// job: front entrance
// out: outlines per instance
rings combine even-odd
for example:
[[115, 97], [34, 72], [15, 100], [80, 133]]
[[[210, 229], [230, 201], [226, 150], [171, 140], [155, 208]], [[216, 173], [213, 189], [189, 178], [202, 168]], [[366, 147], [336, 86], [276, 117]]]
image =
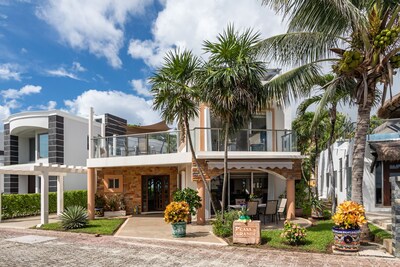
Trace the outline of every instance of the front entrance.
[[142, 176], [142, 208], [143, 212], [159, 211], [163, 211], [169, 203], [169, 175], [154, 175], [150, 176]]
[[384, 171], [383, 190], [383, 205], [386, 206], [391, 206], [391, 184], [389, 178], [395, 176], [400, 176], [400, 163], [385, 162], [384, 167]]

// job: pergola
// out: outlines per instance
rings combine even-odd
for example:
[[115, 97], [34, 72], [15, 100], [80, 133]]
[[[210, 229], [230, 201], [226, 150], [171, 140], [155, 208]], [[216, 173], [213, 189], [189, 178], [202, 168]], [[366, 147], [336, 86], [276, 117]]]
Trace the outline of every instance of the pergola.
[[49, 176], [57, 176], [57, 214], [61, 214], [64, 209], [64, 177], [69, 173], [86, 174], [87, 170], [86, 167], [54, 164], [31, 163], [29, 164], [22, 164], [3, 166], [0, 167], [0, 174], [21, 175], [33, 175], [41, 177], [41, 221], [40, 225], [47, 224], [49, 212], [48, 205], [49, 181]]

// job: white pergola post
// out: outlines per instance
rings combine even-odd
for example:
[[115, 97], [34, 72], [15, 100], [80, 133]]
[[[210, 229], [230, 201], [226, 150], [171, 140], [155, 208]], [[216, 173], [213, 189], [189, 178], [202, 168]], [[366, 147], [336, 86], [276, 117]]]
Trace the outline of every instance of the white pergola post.
[[60, 215], [64, 210], [64, 175], [61, 175], [57, 176], [57, 215]]
[[40, 178], [41, 177], [37, 176], [35, 178], [35, 193], [40, 193]]
[[49, 213], [48, 206], [48, 202], [49, 182], [49, 175], [47, 171], [43, 171], [41, 175], [41, 224], [40, 222], [41, 225], [49, 223], [48, 222], [48, 217]]

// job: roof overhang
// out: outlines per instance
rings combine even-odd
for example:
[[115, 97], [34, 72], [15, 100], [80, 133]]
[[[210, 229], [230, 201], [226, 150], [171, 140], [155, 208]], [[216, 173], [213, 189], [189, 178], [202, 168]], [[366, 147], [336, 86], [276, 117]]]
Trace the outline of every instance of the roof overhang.
[[[288, 169], [292, 169], [293, 167], [293, 162], [288, 161], [284, 162], [280, 161], [229, 161], [228, 164], [228, 169], [239, 169], [237, 170], [244, 169], [274, 169], [276, 168], [281, 169], [285, 168]], [[224, 169], [224, 162], [222, 161], [208, 161], [207, 164], [210, 169]]]
[[371, 147], [375, 153], [377, 157], [376, 159], [380, 161], [400, 161], [400, 140], [392, 140], [388, 141], [374, 141], [376, 142], [370, 141], [369, 143]]
[[20, 164], [4, 166], [0, 166], [0, 174], [21, 175], [41, 175], [46, 172], [51, 176], [65, 175], [68, 173], [74, 173], [83, 174], [87, 173], [86, 167], [78, 166], [52, 164], [32, 163], [27, 164]]
[[[228, 159], [247, 160], [293, 160], [297, 159], [299, 160], [307, 157], [298, 152], [271, 152], [249, 151], [228, 151]], [[199, 159], [211, 160], [212, 159], [224, 159], [224, 151], [217, 152], [213, 151], [203, 151], [201, 152], [197, 152], [196, 154]]]

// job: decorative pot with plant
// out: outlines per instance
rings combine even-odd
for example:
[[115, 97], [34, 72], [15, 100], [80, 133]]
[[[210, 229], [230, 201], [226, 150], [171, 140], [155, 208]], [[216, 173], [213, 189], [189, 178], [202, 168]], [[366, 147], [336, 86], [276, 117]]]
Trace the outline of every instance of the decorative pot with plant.
[[106, 202], [103, 196], [99, 194], [95, 194], [95, 216], [98, 217], [104, 217], [104, 207], [106, 203]]
[[193, 189], [189, 188], [184, 188], [186, 189], [178, 189], [173, 195], [173, 201], [178, 202], [185, 201], [189, 206], [190, 215], [189, 213], [188, 223], [192, 222], [191, 221], [191, 216], [197, 215], [196, 214], [196, 210], [202, 207], [201, 201], [202, 201], [201, 197], [199, 196], [197, 191]]
[[334, 243], [335, 249], [345, 251], [359, 251], [360, 242], [361, 226], [367, 223], [365, 216], [365, 210], [363, 206], [355, 202], [349, 201], [345, 201], [338, 206], [336, 212], [332, 218], [335, 224], [333, 228], [334, 239]]
[[164, 212], [164, 218], [165, 222], [170, 223], [171, 223], [172, 227], [172, 233], [173, 237], [185, 237], [186, 235], [186, 224], [190, 213], [190, 209], [189, 204], [184, 201], [179, 201], [181, 202], [171, 202], [166, 208]]
[[314, 218], [319, 219], [324, 217], [323, 213], [323, 209], [324, 209], [322, 201], [316, 197], [317, 196], [313, 194], [311, 197], [310, 201], [311, 213], [311, 217]]
[[248, 222], [252, 220], [251, 219], [249, 215], [248, 214], [248, 210], [246, 206], [242, 206], [241, 210], [239, 212], [239, 217], [238, 221], [244, 222]]

